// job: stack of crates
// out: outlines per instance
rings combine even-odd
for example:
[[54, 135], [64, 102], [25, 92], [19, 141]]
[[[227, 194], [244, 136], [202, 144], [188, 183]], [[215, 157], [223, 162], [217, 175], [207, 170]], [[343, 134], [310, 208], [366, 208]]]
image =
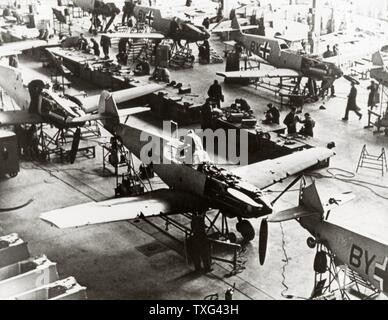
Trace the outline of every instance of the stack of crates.
[[0, 237], [0, 300], [83, 300], [87, 299], [86, 288], [79, 285], [76, 280], [72, 277], [62, 280], [59, 279], [56, 263], [52, 262], [45, 256], [34, 258], [30, 257], [27, 243], [20, 239], [17, 234], [12, 234], [6, 236]]

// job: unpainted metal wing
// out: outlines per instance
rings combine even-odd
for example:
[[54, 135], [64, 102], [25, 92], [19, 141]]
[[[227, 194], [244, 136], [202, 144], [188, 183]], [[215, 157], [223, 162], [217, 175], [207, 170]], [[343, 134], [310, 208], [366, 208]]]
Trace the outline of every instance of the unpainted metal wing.
[[198, 197], [193, 194], [163, 189], [148, 193], [141, 196], [135, 197], [115, 199], [102, 202], [93, 202], [43, 213], [40, 217], [42, 220], [59, 228], [71, 228], [97, 224], [114, 222], [135, 219], [141, 216], [148, 217], [156, 216], [162, 214], [177, 214], [202, 210], [199, 206], [203, 206], [203, 201]]
[[7, 111], [3, 112], [0, 112], [0, 127], [3, 126], [11, 125], [32, 124], [36, 124], [43, 123], [44, 121], [42, 117], [40, 115], [36, 114], [30, 113], [27, 111]]
[[41, 47], [47, 45], [47, 42], [43, 40], [27, 40], [25, 41], [21, 41], [3, 44], [0, 48], [0, 57], [9, 56], [11, 52], [12, 53], [17, 53], [29, 49]]
[[248, 26], [240, 26], [240, 29], [238, 29], [230, 27], [223, 27], [217, 28], [212, 30], [212, 33], [219, 33], [228, 32], [241, 31], [250, 30], [254, 30], [258, 29], [258, 26], [252, 25]]
[[235, 168], [232, 172], [240, 177], [244, 180], [252, 184], [261, 189], [264, 189], [289, 177], [302, 172], [330, 158], [335, 155], [334, 151], [324, 148], [313, 148], [299, 152], [272, 160], [265, 161], [246, 166]]
[[217, 75], [220, 76], [227, 78], [241, 78], [250, 79], [271, 78], [294, 77], [298, 77], [302, 76], [301, 72], [296, 71], [291, 69], [277, 69], [272, 71], [264, 70], [254, 70], [242, 71], [222, 72], [218, 72]]
[[135, 33], [121, 32], [118, 32], [114, 33], [109, 33], [104, 35], [107, 37], [113, 39], [119, 39], [123, 38], [134, 39], [146, 39], [157, 40], [161, 40], [165, 38], [163, 34], [157, 33]]

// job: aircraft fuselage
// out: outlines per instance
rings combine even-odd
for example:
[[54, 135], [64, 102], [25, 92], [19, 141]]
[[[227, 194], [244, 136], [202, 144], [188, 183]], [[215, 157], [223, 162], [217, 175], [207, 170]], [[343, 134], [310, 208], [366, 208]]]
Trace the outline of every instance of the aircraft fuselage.
[[334, 253], [337, 259], [374, 285], [378, 289], [388, 295], [388, 246], [379, 242], [338, 226], [314, 217], [300, 219], [301, 225], [309, 231], [316, 239], [324, 244]]
[[210, 38], [210, 34], [205, 28], [201, 26], [197, 26], [191, 23], [178, 18], [176, 20], [179, 26], [179, 31], [172, 33], [171, 30], [171, 25], [174, 17], [163, 18], [161, 14], [161, 11], [158, 9], [142, 6], [136, 6], [134, 9], [135, 18], [140, 22], [143, 22], [148, 24], [158, 32], [175, 41], [183, 40], [191, 43], [207, 40]]
[[107, 17], [115, 16], [116, 15], [120, 12], [119, 8], [115, 5], [114, 1], [94, 0], [73, 0], [74, 5], [89, 13], [106, 16]]
[[144, 131], [140, 128], [129, 127], [123, 124], [116, 124], [114, 128], [107, 128], [118, 137], [122, 142], [135, 156], [143, 161], [144, 157], [152, 157], [152, 166], [157, 175], [168, 185], [170, 189], [194, 194], [196, 198], [201, 197], [208, 207], [221, 210], [224, 214], [230, 218], [256, 218], [267, 215], [272, 213], [272, 206], [266, 201], [261, 192], [261, 190], [250, 184], [243, 181], [238, 177], [230, 173], [215, 166], [207, 164], [202, 164], [194, 166], [182, 163], [175, 160], [170, 157], [171, 142], [159, 136]]
[[249, 54], [253, 54], [263, 59], [276, 68], [282, 68], [291, 69], [300, 72], [305, 76], [319, 81], [326, 80], [333, 81], [339, 78], [343, 75], [342, 71], [332, 63], [321, 61], [314, 57], [294, 51], [289, 49], [286, 43], [282, 40], [255, 35], [251, 35], [239, 32], [233, 35], [234, 40], [245, 48]]

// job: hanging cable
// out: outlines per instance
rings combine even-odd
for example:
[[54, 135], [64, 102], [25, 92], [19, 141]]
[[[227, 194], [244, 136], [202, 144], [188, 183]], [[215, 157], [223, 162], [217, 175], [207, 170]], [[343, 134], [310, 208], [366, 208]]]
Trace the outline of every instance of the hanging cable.
[[35, 200], [31, 199], [29, 200], [25, 203], [21, 205], [15, 207], [9, 208], [0, 208], [0, 212], [2, 213], [5, 212], [9, 212], [18, 210], [28, 206], [29, 205]]
[[[378, 197], [388, 201], [388, 196], [385, 196], [377, 192], [374, 188], [378, 188], [388, 190], [388, 186], [383, 185], [357, 179], [353, 179], [357, 176], [355, 174], [349, 171], [339, 168], [330, 168], [325, 171], [330, 175], [324, 175], [320, 173], [314, 173], [307, 175], [317, 179], [334, 179], [346, 183], [358, 186], [367, 189]], [[341, 173], [335, 173], [335, 171], [339, 171]]]

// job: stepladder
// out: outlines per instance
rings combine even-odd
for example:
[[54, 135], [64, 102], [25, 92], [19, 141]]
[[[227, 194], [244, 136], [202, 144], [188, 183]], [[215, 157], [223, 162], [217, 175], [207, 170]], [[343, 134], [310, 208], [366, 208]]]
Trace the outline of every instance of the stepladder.
[[383, 177], [386, 170], [387, 172], [388, 170], [387, 158], [386, 155], [385, 148], [381, 148], [381, 153], [378, 155], [373, 155], [368, 152], [367, 147], [368, 146], [364, 145], [361, 152], [357, 167], [356, 172], [358, 172], [360, 168], [365, 168], [367, 169], [381, 171]]

